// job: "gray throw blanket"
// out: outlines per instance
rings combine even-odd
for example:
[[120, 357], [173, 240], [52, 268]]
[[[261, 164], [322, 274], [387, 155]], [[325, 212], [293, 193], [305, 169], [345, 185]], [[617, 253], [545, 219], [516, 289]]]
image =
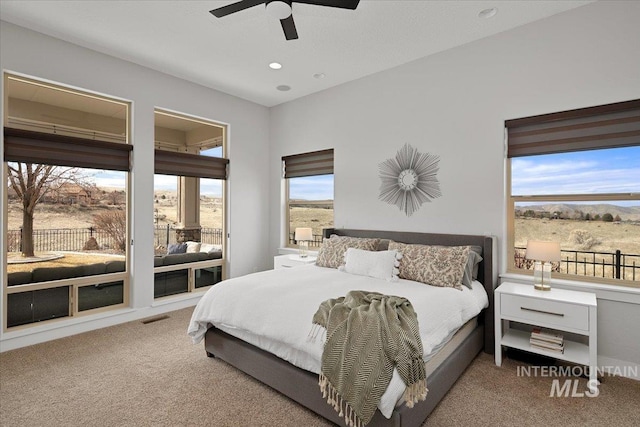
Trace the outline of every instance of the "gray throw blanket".
[[[360, 427], [369, 423], [392, 377], [394, 366], [407, 386], [403, 398], [409, 408], [419, 400], [425, 400], [427, 391], [423, 349], [419, 333], [417, 318], [410, 302], [405, 298], [364, 291], [351, 291], [344, 297], [323, 301], [313, 318], [313, 323], [326, 329], [326, 340], [323, 353], [319, 384], [323, 395], [350, 427]], [[312, 329], [312, 335], [318, 334]]]

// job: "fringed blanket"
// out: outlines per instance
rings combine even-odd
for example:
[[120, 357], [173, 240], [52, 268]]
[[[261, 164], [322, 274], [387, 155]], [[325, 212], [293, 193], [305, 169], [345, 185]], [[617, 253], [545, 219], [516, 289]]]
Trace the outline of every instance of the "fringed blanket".
[[[344, 297], [323, 301], [313, 318], [314, 329], [318, 325], [326, 329], [326, 340], [322, 357], [319, 384], [323, 395], [350, 427], [361, 427], [369, 423], [391, 379], [394, 366], [407, 386], [403, 398], [407, 406], [411, 407], [419, 400], [425, 400], [427, 391], [425, 368], [423, 360], [423, 349], [416, 315], [410, 302], [405, 298], [364, 291], [351, 291]], [[312, 335], [317, 334], [317, 330], [312, 330]]]

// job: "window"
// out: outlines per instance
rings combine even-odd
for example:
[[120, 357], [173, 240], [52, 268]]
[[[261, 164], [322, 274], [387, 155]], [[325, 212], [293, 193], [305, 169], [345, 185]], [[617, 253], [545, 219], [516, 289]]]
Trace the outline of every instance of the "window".
[[640, 100], [622, 103], [507, 121], [508, 147], [509, 194], [507, 207], [508, 229], [508, 271], [523, 272], [532, 268], [532, 262], [524, 257], [527, 239], [561, 242], [561, 261], [552, 265], [555, 277], [604, 283], [640, 286], [640, 167]]
[[223, 280], [225, 231], [224, 222], [225, 203], [224, 192], [228, 160], [224, 158], [226, 127], [217, 123], [156, 109], [155, 116], [155, 136], [154, 221], [155, 225], [154, 296], [158, 298], [204, 289]]
[[333, 227], [333, 201], [334, 191], [333, 168], [333, 149], [325, 150], [283, 157], [284, 177], [286, 181], [287, 231], [287, 246], [296, 247], [295, 236], [295, 229], [301, 227], [312, 228], [313, 241], [309, 242], [309, 247], [319, 247], [322, 241], [322, 229]]
[[128, 188], [131, 144], [129, 146], [129, 103], [86, 92], [5, 73], [4, 79], [5, 95], [4, 144], [6, 188], [6, 240], [2, 243], [6, 250], [7, 262], [5, 286], [4, 328], [11, 328], [64, 317], [72, 317], [128, 305], [129, 292], [128, 269]]

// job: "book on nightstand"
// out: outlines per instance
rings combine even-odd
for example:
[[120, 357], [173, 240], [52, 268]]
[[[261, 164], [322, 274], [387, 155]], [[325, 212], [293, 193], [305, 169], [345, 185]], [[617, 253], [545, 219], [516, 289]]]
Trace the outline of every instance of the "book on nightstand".
[[531, 338], [538, 340], [547, 341], [553, 343], [559, 344], [563, 344], [564, 339], [562, 334], [554, 333], [555, 332], [544, 331], [539, 328], [534, 328], [531, 333]]
[[564, 352], [564, 339], [561, 334], [545, 331], [538, 328], [534, 328], [531, 333], [530, 341], [530, 345], [533, 347], [549, 351], [552, 351], [562, 353]]

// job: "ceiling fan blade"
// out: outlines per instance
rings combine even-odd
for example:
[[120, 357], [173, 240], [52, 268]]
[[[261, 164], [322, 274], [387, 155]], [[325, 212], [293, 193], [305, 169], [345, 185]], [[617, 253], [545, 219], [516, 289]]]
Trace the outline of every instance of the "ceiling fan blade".
[[302, 3], [306, 4], [322, 6], [339, 8], [355, 10], [359, 4], [360, 0], [293, 0], [294, 3]]
[[227, 5], [216, 9], [210, 10], [210, 13], [219, 18], [226, 16], [233, 13], [247, 9], [260, 4], [264, 3], [264, 1], [258, 0], [243, 0], [238, 2]]
[[293, 19], [293, 15], [291, 15], [284, 19], [280, 20], [282, 28], [284, 32], [286, 40], [298, 39], [298, 36], [295, 24]]

